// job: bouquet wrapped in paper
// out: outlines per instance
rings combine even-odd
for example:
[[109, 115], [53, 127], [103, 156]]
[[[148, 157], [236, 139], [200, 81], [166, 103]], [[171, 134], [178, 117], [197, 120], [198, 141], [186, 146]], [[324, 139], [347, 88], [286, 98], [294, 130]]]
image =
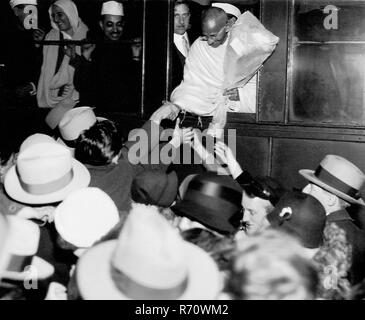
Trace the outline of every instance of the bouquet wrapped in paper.
[[241, 15], [233, 26], [231, 30], [224, 63], [224, 69], [225, 73], [224, 86], [225, 89], [230, 89], [244, 86], [260, 68], [268, 57], [272, 54], [279, 40], [279, 38], [266, 29], [256, 17], [248, 11], [247, 11]]
[[[224, 61], [224, 72], [225, 76], [223, 85], [223, 89], [227, 90], [244, 87], [253, 77], [274, 50], [279, 40], [279, 38], [265, 28], [259, 20], [252, 14], [246, 10], [238, 19], [231, 29]], [[211, 131], [221, 129], [223, 129], [226, 123], [227, 113], [230, 108], [229, 106], [230, 102], [227, 98], [225, 103], [220, 103], [217, 108], [210, 127]]]

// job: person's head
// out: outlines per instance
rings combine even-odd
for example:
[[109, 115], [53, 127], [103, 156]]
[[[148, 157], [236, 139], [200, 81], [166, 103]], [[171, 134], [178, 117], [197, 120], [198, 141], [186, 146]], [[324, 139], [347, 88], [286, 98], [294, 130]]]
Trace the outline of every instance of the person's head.
[[185, 0], [177, 0], [175, 1], [174, 12], [174, 33], [181, 35], [183, 35], [190, 27], [190, 10], [188, 2]]
[[118, 156], [122, 146], [122, 139], [115, 124], [109, 120], [105, 120], [103, 121], [97, 122], [91, 127], [80, 134], [75, 143], [75, 158], [84, 164], [95, 165], [97, 166], [110, 164]]
[[298, 172], [310, 183], [304, 187], [303, 192], [310, 194], [319, 200], [325, 208], [327, 214], [340, 210], [352, 204], [357, 204], [365, 206], [365, 203], [361, 197], [360, 191], [365, 182], [365, 175], [360, 169], [351, 162], [341, 156], [333, 155], [327, 155], [320, 163], [316, 170], [302, 169]]
[[229, 22], [230, 23], [233, 25], [237, 20], [240, 15], [241, 15], [241, 11], [235, 6], [231, 4], [227, 3], [212, 3], [212, 7], [215, 7], [220, 8], [226, 12]]
[[58, 0], [52, 4], [49, 10], [50, 20], [51, 18], [51, 24], [53, 28], [62, 32], [66, 33], [71, 36], [74, 34], [79, 25], [79, 17], [78, 10], [74, 2], [70, 0]]
[[210, 7], [203, 12], [202, 17], [202, 32], [203, 36], [201, 38], [202, 40], [207, 41], [208, 45], [214, 48], [216, 48], [223, 44], [228, 38], [228, 33], [230, 29], [231, 25], [228, 20], [227, 14], [222, 9], [214, 7]]
[[24, 21], [29, 14], [31, 14], [30, 9], [32, 8], [29, 6], [37, 6], [37, 0], [10, 0], [10, 5], [14, 13], [17, 18], [20, 25], [24, 27]]
[[84, 188], [71, 193], [56, 209], [54, 215], [54, 221], [55, 227], [59, 236], [57, 244], [62, 248], [75, 251], [76, 254], [81, 252], [90, 247], [108, 233], [119, 221], [119, 212], [114, 202], [105, 192], [97, 188]]
[[131, 190], [131, 197], [134, 202], [149, 205], [153, 205], [166, 208], [171, 206], [176, 199], [177, 195], [178, 183], [178, 179], [176, 173], [173, 171], [168, 174], [160, 170], [147, 170], [137, 175], [134, 179], [132, 183]]
[[52, 18], [54, 23], [56, 24], [60, 31], [68, 32], [73, 29], [72, 28], [70, 21], [68, 17], [62, 8], [56, 5], [53, 5], [52, 8]]
[[227, 236], [236, 234], [241, 225], [242, 215], [242, 208], [241, 204], [242, 194], [242, 189], [238, 183], [232, 178], [228, 176], [219, 175], [212, 172], [208, 172], [195, 176], [189, 183], [186, 191], [182, 200], [172, 207], [172, 210], [178, 215], [194, 222], [197, 222], [196, 227], [202, 225], [207, 228]]
[[123, 34], [124, 22], [125, 24], [124, 15], [124, 9], [122, 4], [118, 2], [114, 1], [108, 1], [103, 4], [101, 14], [100, 26], [104, 33], [105, 38], [110, 41], [114, 42], [119, 40]]
[[289, 233], [298, 239], [303, 247], [311, 250], [305, 250], [306, 253], [312, 257], [323, 243], [323, 234], [326, 220], [326, 216], [324, 208], [318, 200], [312, 196], [298, 191], [288, 192], [283, 195], [272, 212], [268, 214], [267, 218], [273, 228]]
[[156, 207], [138, 204], [133, 207], [126, 220], [117, 240], [106, 241], [94, 246], [84, 253], [78, 261], [75, 273], [79, 290], [83, 299], [122, 300], [128, 299], [147, 300], [153, 299], [164, 300], [172, 300], [183, 299], [187, 300], [214, 299], [218, 296], [220, 285], [219, 271], [214, 261], [208, 254], [198, 247], [183, 240], [179, 234], [159, 212]]
[[250, 300], [307, 300], [314, 299], [316, 295], [318, 283], [318, 276], [314, 265], [302, 253], [301, 247], [297, 240], [289, 235], [275, 230], [269, 229], [260, 234], [246, 238], [237, 243], [237, 252], [235, 257], [231, 266], [231, 275], [228, 281], [227, 290], [230, 295], [235, 299]]
[[266, 218], [268, 213], [272, 211], [282, 195], [285, 191], [284, 187], [279, 182], [273, 178], [265, 176], [263, 177], [259, 176], [255, 178], [249, 179], [241, 185], [243, 189], [242, 204], [244, 211], [243, 221], [246, 228], [246, 233], [251, 234], [262, 230], [269, 226], [269, 223]]

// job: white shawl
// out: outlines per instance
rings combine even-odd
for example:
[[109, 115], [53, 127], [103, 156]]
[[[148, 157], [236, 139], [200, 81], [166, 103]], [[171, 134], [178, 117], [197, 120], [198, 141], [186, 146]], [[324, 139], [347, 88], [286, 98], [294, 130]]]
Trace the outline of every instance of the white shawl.
[[[79, 97], [79, 93], [75, 89], [73, 84], [74, 68], [69, 65], [70, 58], [66, 55], [64, 57], [61, 65], [57, 73], [55, 73], [59, 47], [54, 45], [49, 45], [43, 47], [43, 60], [37, 93], [38, 106], [42, 108], [57, 108], [70, 109], [74, 107], [78, 101]], [[80, 40], [85, 39], [88, 29], [78, 16], [77, 6], [71, 0], [58, 0], [53, 4], [61, 7], [69, 19], [75, 34], [71, 36], [63, 32], [64, 39], [75, 40]], [[49, 13], [53, 29], [46, 35], [46, 40], [60, 40], [60, 32], [57, 26], [53, 21], [50, 7]], [[58, 95], [59, 91], [64, 85], [68, 85], [70, 89], [68, 93], [59, 97]], [[55, 123], [59, 120], [51, 119], [47, 123], [54, 128], [59, 123]], [[77, 54], [81, 54], [80, 47], [76, 47]]]

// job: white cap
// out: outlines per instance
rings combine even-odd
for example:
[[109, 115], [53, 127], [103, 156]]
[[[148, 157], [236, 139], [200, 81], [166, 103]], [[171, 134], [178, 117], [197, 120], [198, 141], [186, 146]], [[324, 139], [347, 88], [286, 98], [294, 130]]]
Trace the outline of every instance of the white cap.
[[57, 231], [64, 240], [77, 247], [82, 248], [86, 248], [90, 247], [97, 241], [111, 230], [119, 221], [119, 212], [113, 200], [103, 191], [97, 188], [89, 188], [81, 189], [69, 195], [55, 210], [54, 219], [55, 226]]
[[221, 9], [223, 10], [228, 14], [230, 14], [236, 17], [237, 18], [241, 15], [241, 11], [235, 6], [231, 4], [227, 3], [214, 3], [213, 2], [212, 7], [216, 7]]
[[37, 0], [11, 0], [9, 4], [10, 4], [11, 8], [14, 8], [15, 6], [24, 4], [27, 5], [37, 5]]
[[110, 1], [103, 3], [102, 8], [101, 15], [107, 15], [105, 14], [111, 15], [124, 16], [124, 11], [122, 3], [121, 3], [114, 1]]

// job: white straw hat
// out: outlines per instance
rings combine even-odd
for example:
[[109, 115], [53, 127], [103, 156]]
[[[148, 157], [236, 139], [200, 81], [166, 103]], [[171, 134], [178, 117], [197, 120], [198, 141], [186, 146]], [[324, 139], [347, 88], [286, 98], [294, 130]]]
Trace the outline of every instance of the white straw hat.
[[66, 112], [62, 118], [59, 124], [59, 129], [62, 139], [58, 138], [57, 142], [64, 146], [68, 147], [74, 157], [74, 150], [73, 145], [74, 141], [78, 138], [83, 131], [88, 129], [94, 125], [98, 121], [103, 121], [108, 119], [101, 117], [96, 117], [92, 107], [82, 106], [84, 107], [80, 107], [74, 108]]
[[116, 1], [108, 1], [103, 3], [102, 8], [101, 15], [107, 15], [105, 14], [112, 15], [124, 16], [124, 11], [123, 4]]
[[44, 204], [58, 202], [62, 201], [67, 195], [76, 190], [88, 186], [90, 182], [90, 174], [87, 168], [83, 164], [72, 158], [70, 151], [45, 135], [38, 134], [27, 138], [22, 145], [15, 165], [9, 169], [5, 177], [4, 185], [6, 191], [10, 197], [20, 202], [28, 204]]
[[10, 4], [11, 8], [14, 8], [15, 6], [24, 4], [27, 5], [37, 5], [37, 0], [11, 0], [9, 4]]
[[351, 203], [358, 204], [365, 206], [364, 200], [360, 198], [360, 191], [365, 181], [365, 175], [358, 167], [343, 157], [335, 155], [326, 155], [314, 172], [314, 170], [304, 169], [298, 171], [304, 178], [335, 195], [342, 199]]
[[221, 286], [218, 268], [213, 259], [204, 251], [198, 247], [183, 240], [175, 229], [161, 215], [156, 207], [137, 204], [131, 211], [120, 234], [119, 239], [102, 243], [90, 249], [79, 259], [76, 271], [78, 287], [83, 299], [100, 300], [149, 299], [162, 300], [187, 299], [215, 299], [218, 295]]
[[[5, 272], [4, 270], [2, 277], [8, 279], [17, 280], [21, 281], [29, 277], [34, 277], [40, 279], [44, 279], [50, 277], [54, 272], [54, 267], [44, 260], [36, 256], [35, 255], [39, 247], [40, 233], [39, 227], [34, 223], [28, 220], [20, 218], [16, 216], [10, 216], [8, 217], [10, 229], [8, 243], [8, 248], [10, 255], [9, 263]], [[25, 269], [28, 267], [33, 267], [29, 269]]]
[[231, 4], [227, 3], [214, 3], [213, 2], [212, 7], [216, 7], [221, 9], [223, 10], [228, 14], [230, 14], [236, 17], [237, 18], [241, 15], [241, 11], [235, 6]]
[[119, 220], [119, 212], [113, 200], [103, 191], [97, 188], [83, 188], [72, 193], [56, 208], [54, 216], [54, 221], [56, 229], [62, 238], [71, 244], [79, 248], [87, 248], [91, 246], [115, 226]]

